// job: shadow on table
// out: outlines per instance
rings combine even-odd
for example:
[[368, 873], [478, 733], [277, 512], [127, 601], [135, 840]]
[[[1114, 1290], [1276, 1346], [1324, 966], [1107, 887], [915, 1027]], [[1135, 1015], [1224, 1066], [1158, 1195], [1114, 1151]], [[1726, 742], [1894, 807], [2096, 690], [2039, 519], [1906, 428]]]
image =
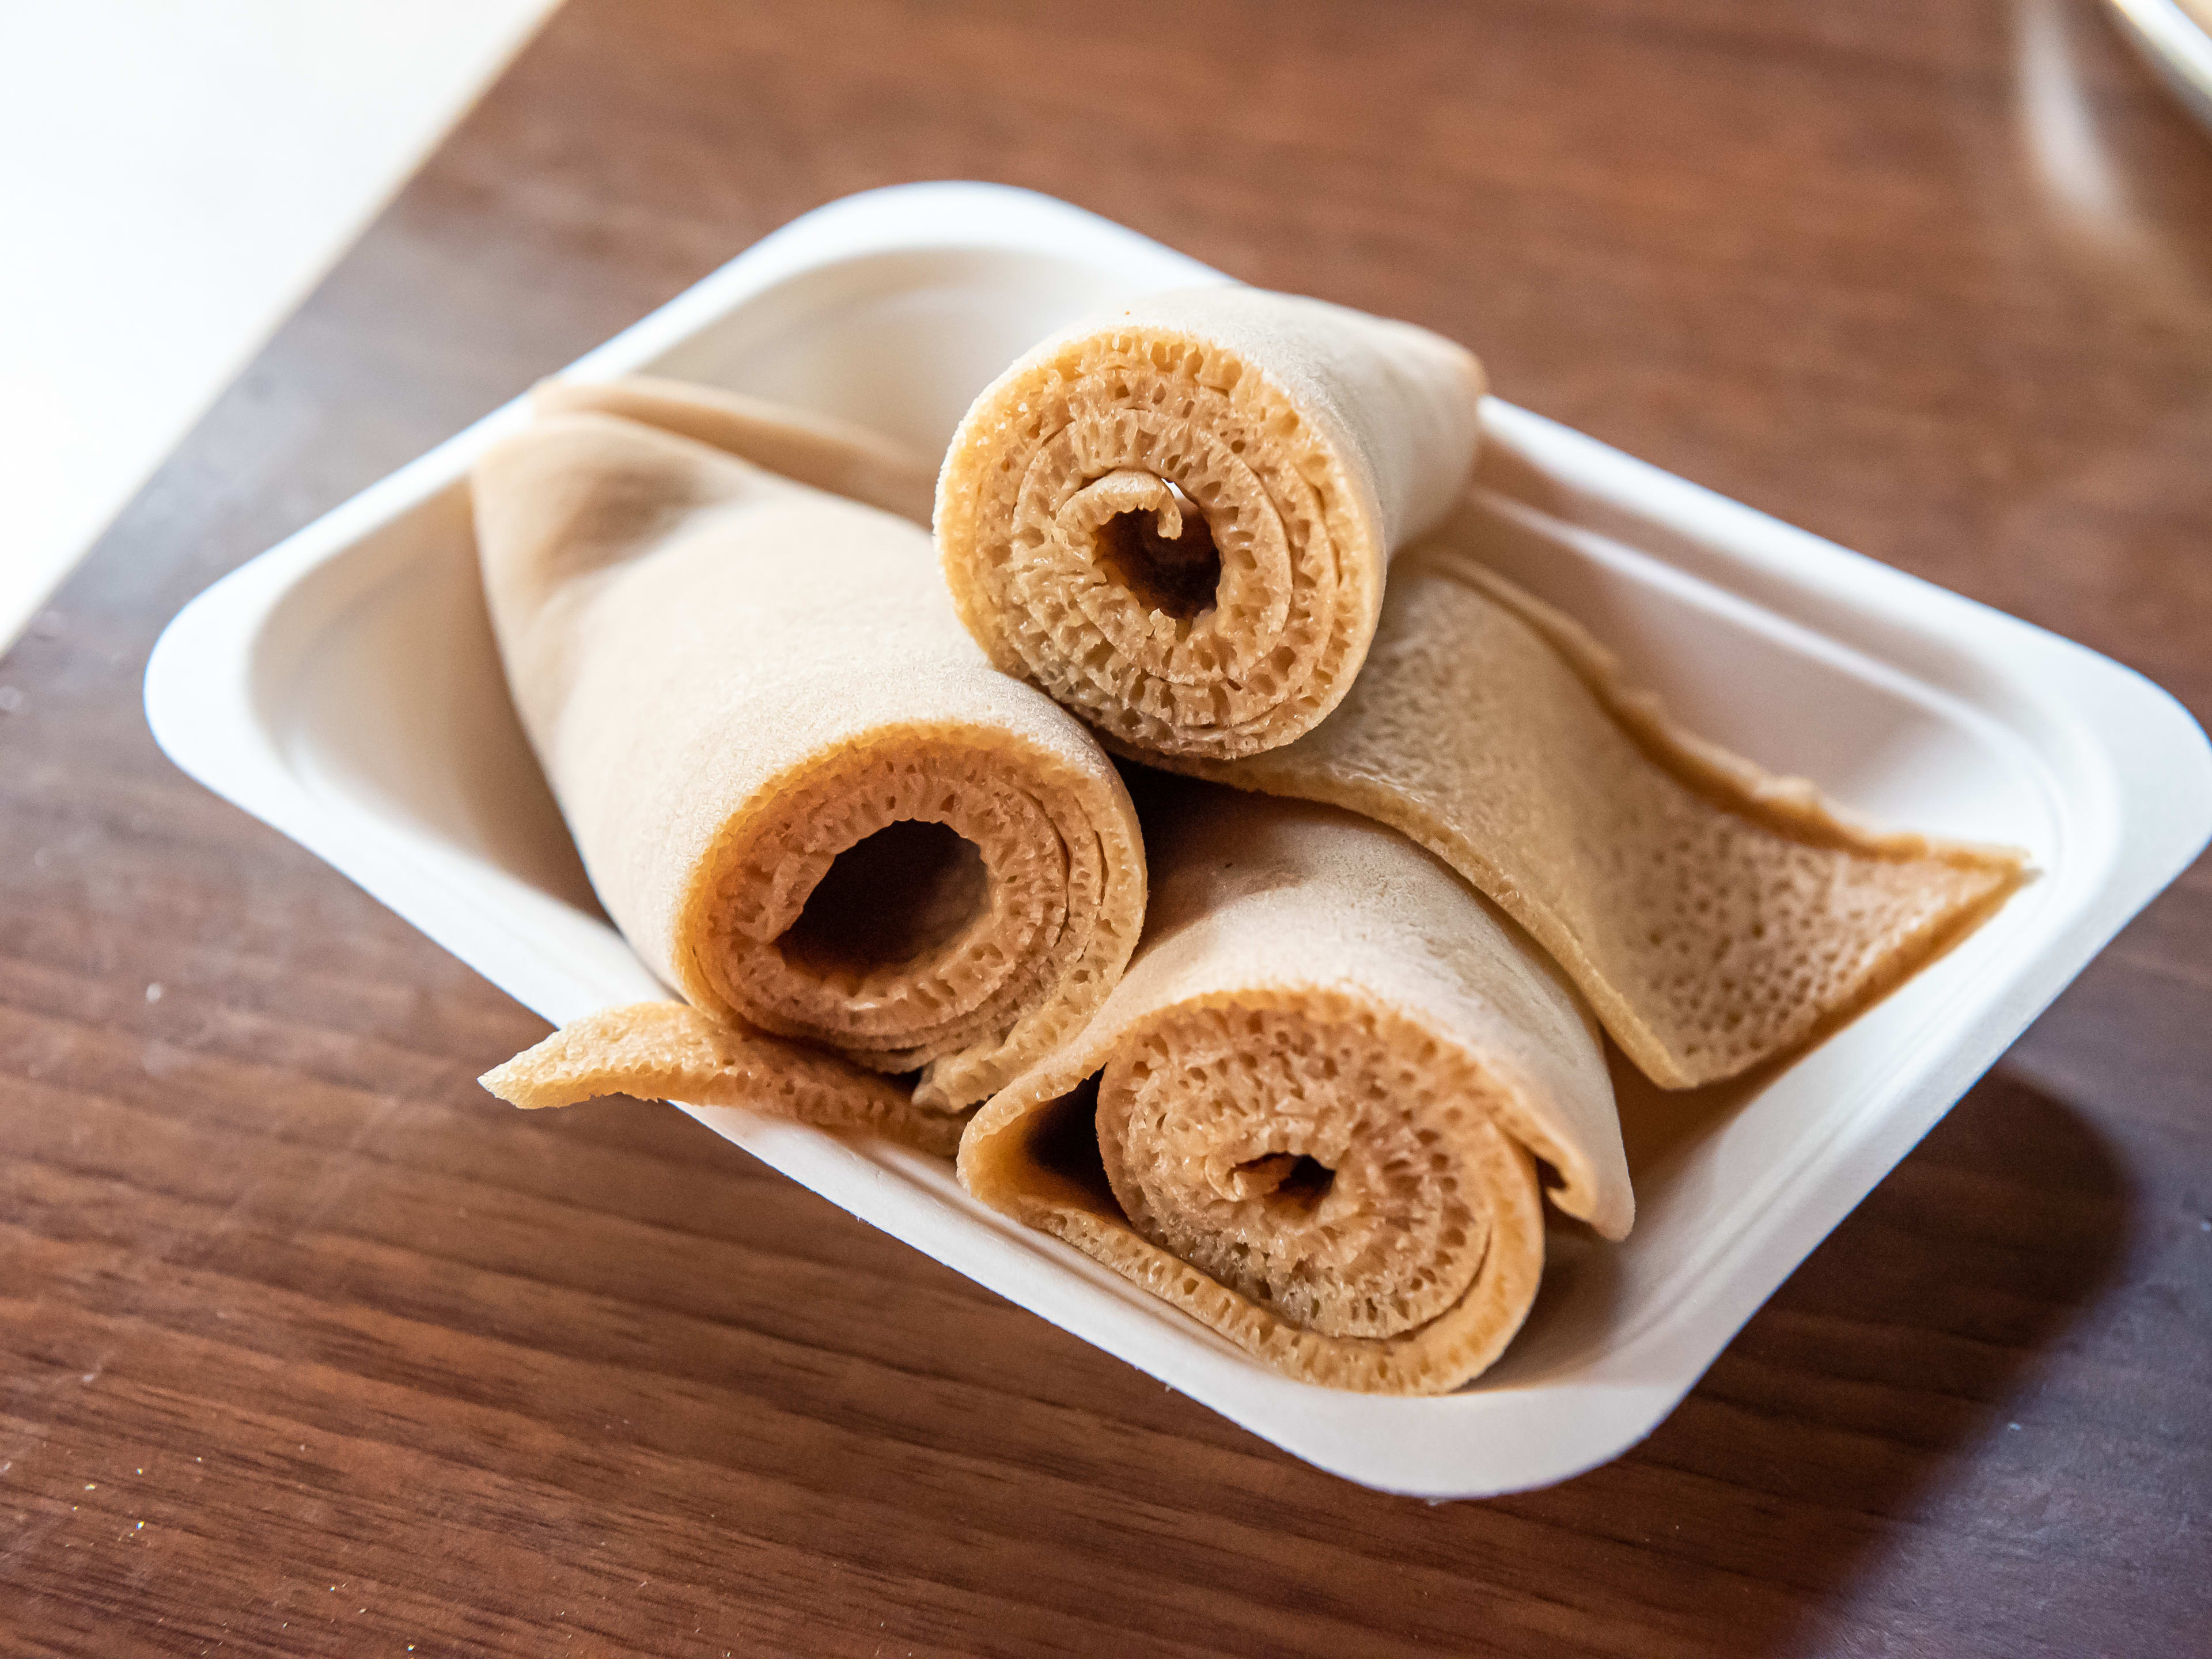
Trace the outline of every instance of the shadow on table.
[[1822, 1628], [1850, 1605], [1853, 1584], [1926, 1510], [1971, 1443], [2003, 1431], [2006, 1405], [2039, 1361], [2117, 1273], [2130, 1231], [2130, 1190], [2125, 1171], [2092, 1123], [2014, 1070], [2002, 1066], [1984, 1079], [1802, 1267], [1742, 1331], [1680, 1408], [1620, 1462], [1560, 1487], [1468, 1510], [1500, 1509], [1638, 1544], [1631, 1571], [1610, 1553], [1605, 1569], [1634, 1602], [1677, 1607], [1729, 1651], [1785, 1651], [1821, 1643]]

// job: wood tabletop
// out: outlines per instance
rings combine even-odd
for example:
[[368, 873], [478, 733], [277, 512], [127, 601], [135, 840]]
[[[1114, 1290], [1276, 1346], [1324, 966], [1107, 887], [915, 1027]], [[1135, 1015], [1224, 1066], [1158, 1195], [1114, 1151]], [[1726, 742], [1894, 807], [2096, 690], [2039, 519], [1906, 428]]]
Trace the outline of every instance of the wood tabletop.
[[157, 630], [206, 583], [621, 327], [797, 213], [861, 187], [938, 176], [1006, 179], [1069, 198], [1244, 277], [1425, 322], [1476, 347], [1502, 393], [1677, 472], [2118, 657], [2212, 720], [2212, 147], [2084, 0], [1896, 6], [1887, 0], [988, 5], [574, 0], [212, 413], [0, 672], [0, 1643], [6, 1654], [1688, 1654], [2201, 1655], [2212, 1629], [2212, 866], [2202, 862], [2137, 921], [1790, 1280], [1645, 1444], [1555, 1489], [1434, 1508], [1328, 1478], [827, 1206], [664, 1106], [514, 1114], [472, 1081], [544, 1027], [309, 854], [183, 779], [147, 736], [138, 687]]

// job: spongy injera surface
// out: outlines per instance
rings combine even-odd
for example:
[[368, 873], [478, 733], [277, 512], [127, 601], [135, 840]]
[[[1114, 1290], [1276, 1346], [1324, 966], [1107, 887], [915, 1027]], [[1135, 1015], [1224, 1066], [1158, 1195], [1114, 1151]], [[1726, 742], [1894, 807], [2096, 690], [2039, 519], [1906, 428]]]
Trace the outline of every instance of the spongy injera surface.
[[2006, 851], [1870, 831], [1851, 824], [1802, 782], [1777, 778], [1683, 733], [1623, 680], [1613, 659], [1577, 626], [1481, 567], [1479, 521], [1466, 514], [1395, 562], [1382, 620], [1364, 672], [1335, 715], [1295, 744], [1229, 765], [1163, 761], [1246, 789], [1335, 803], [1397, 827], [1443, 858], [1553, 952], [1622, 1048], [1654, 1081], [1674, 1088], [1720, 1080], [1798, 1048], [1861, 1010], [1986, 916], [2023, 878], [2021, 859]]
[[679, 1002], [660, 1002], [609, 1009], [568, 1024], [482, 1078], [485, 1088], [514, 1105], [530, 1109], [562, 1107], [608, 1094], [749, 1108], [830, 1129], [884, 1135], [939, 1156], [948, 1156], [957, 1148], [963, 1119], [920, 1107], [895, 1083], [823, 1054], [737, 1029]]
[[[984, 1201], [1062, 1237], [1291, 1376], [1336, 1387], [1425, 1394], [1458, 1387], [1492, 1362], [1521, 1325], [1541, 1274], [1542, 1228], [1536, 1158], [1558, 1171], [1555, 1202], [1612, 1238], [1626, 1233], [1634, 1209], [1595, 1023], [1545, 954], [1436, 860], [1388, 830], [1347, 813], [1166, 781], [1142, 792], [1157, 883], [1152, 919], [1132, 969], [1090, 1028], [982, 1108], [962, 1141], [961, 1177]], [[1090, 1137], [1103, 1180], [1085, 1184], [1048, 1149], [1067, 1135]]]

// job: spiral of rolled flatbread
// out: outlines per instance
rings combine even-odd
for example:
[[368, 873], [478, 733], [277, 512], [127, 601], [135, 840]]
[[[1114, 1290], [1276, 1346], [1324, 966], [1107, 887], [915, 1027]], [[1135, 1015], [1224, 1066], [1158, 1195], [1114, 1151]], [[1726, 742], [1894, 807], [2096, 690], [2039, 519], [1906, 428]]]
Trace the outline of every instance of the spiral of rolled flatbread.
[[1333, 810], [1165, 783], [1145, 806], [1154, 854], [1152, 917], [1132, 969], [1084, 1034], [984, 1106], [962, 1141], [961, 1178], [983, 1201], [1060, 1237], [1293, 1377], [1365, 1392], [1438, 1393], [1474, 1378], [1505, 1349], [1534, 1298], [1544, 1261], [1541, 1163], [1557, 1174], [1553, 1200], [1611, 1238], [1629, 1231], [1634, 1202], [1596, 1027], [1576, 994], [1541, 951], [1437, 860], [1388, 830]]
[[1223, 759], [1255, 753], [1295, 739], [1334, 708], [1359, 670], [1376, 621], [1391, 551], [1439, 520], [1462, 489], [1475, 452], [1482, 370], [1464, 349], [1426, 331], [1316, 301], [1248, 289], [1220, 288], [1159, 295], [1042, 343], [979, 397], [957, 430], [939, 480], [935, 522], [946, 576], [966, 625], [1002, 668], [1032, 679], [1125, 750]]
[[[1141, 926], [1146, 867], [1134, 813], [1113, 765], [1079, 726], [1042, 694], [994, 671], [952, 616], [925, 533], [910, 521], [770, 472], [670, 428], [768, 451], [798, 475], [854, 485], [911, 511], [918, 468], [896, 466], [880, 442], [818, 421], [783, 422], [763, 406], [662, 384], [563, 390], [530, 428], [486, 453], [471, 478], [477, 530], [492, 621], [516, 704], [603, 904], [645, 962], [704, 1016], [748, 1037], [735, 1069], [691, 1044], [702, 1089], [754, 1073], [781, 1038], [878, 1073], [919, 1073], [907, 1091], [920, 1113], [954, 1112], [983, 1097], [1084, 1023], [1119, 977]], [[591, 1045], [572, 1034], [546, 1074], [578, 1097], [592, 1092]], [[854, 1097], [814, 1121], [882, 1121], [872, 1080], [854, 1074]], [[763, 1108], [792, 1111], [802, 1094], [765, 1092]], [[636, 1017], [666, 1034], [665, 1010]], [[940, 1124], [908, 1138], [939, 1145]]]

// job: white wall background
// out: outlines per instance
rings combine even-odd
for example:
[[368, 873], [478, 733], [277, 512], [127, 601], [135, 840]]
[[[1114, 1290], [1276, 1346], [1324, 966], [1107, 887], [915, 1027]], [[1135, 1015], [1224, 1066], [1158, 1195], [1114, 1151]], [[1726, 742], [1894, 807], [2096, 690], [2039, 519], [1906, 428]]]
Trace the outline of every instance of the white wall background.
[[557, 0], [0, 0], [0, 648], [6, 644], [220, 392], [550, 11]]

